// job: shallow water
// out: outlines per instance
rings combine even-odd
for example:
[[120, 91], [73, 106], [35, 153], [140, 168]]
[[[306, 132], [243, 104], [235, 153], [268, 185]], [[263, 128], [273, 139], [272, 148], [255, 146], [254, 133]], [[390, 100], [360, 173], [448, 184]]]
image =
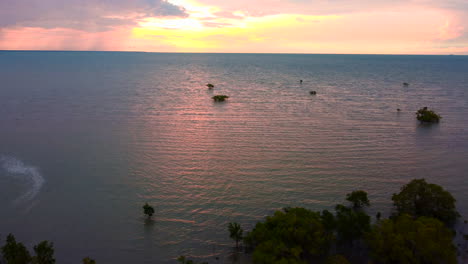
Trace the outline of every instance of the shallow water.
[[[0, 52], [0, 240], [10, 232], [30, 247], [45, 239], [54, 242], [58, 263], [77, 263], [87, 255], [102, 263], [175, 263], [176, 256], [185, 255], [212, 263], [231, 263], [228, 257], [234, 244], [228, 237], [227, 222], [237, 221], [247, 230], [276, 209], [288, 206], [303, 206], [315, 210], [332, 209], [335, 204], [343, 202], [346, 193], [356, 189], [368, 190], [372, 206], [370, 214], [381, 211], [389, 215], [391, 194], [413, 178], [423, 178], [442, 185], [457, 198], [459, 211], [468, 219], [468, 184], [468, 56], [296, 55], [240, 54], [177, 54], [90, 52]], [[418, 124], [414, 112], [424, 105], [443, 115], [442, 123], [430, 126]], [[155, 205], [156, 212], [153, 223], [144, 220], [141, 207], [145, 201]], [[225, 103], [214, 103], [210, 98], [216, 94], [225, 94], [231, 96]], [[211, 91], [206, 88], [208, 82], [216, 87]], [[309, 95], [310, 90], [316, 90], [318, 95]]]

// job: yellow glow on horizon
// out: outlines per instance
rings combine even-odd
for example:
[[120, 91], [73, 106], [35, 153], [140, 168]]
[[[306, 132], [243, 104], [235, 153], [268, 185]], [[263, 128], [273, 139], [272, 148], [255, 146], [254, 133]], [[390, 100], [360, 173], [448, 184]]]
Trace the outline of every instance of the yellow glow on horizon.
[[[311, 4], [306, 1], [252, 1], [238, 0], [234, 2], [206, 0], [167, 0], [168, 2], [185, 9], [186, 16], [162, 16], [146, 17], [147, 13], [137, 9], [127, 11], [105, 10], [101, 13], [93, 13], [96, 17], [96, 26], [92, 23], [66, 23], [62, 25], [57, 21], [49, 21], [44, 28], [41, 23], [26, 22], [0, 28], [0, 49], [53, 50], [96, 50], [174, 52], [303, 53], [392, 54], [468, 54], [467, 27], [466, 13], [458, 10], [422, 3], [428, 1], [400, 1], [394, 5], [378, 5], [374, 8], [358, 8], [338, 13], [340, 16], [313, 16], [323, 9], [326, 14], [333, 14], [333, 3], [323, 1]], [[122, 21], [122, 23], [106, 23], [110, 20]]]
[[[236, 19], [222, 19], [220, 21], [228, 24], [218, 27], [212, 27], [203, 25], [200, 21], [191, 18], [170, 20], [160, 20], [151, 22], [141, 23], [139, 28], [133, 28], [133, 37], [140, 39], [144, 39], [149, 40], [157, 38], [158, 41], [175, 47], [180, 51], [192, 50], [201, 51], [217, 50], [229, 45], [232, 47], [240, 47], [247, 43], [260, 43], [266, 41], [272, 41], [287, 38], [287, 34], [301, 34], [301, 31], [307, 30], [319, 21], [328, 21], [337, 19], [340, 16], [312, 16], [289, 14], [278, 15], [259, 17], [248, 17], [242, 20]], [[270, 35], [277, 31], [286, 33], [285, 35], [274, 38]]]

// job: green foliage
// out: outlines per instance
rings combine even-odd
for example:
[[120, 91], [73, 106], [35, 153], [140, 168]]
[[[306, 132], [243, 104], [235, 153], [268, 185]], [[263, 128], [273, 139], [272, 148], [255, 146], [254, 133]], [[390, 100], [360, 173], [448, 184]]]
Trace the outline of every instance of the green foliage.
[[336, 255], [328, 257], [325, 263], [328, 264], [350, 264], [350, 263], [344, 256], [340, 255]]
[[82, 260], [83, 264], [96, 264], [96, 261], [88, 257], [87, 257]]
[[214, 85], [210, 83], [209, 82], [206, 86], [210, 89], [214, 88]]
[[338, 239], [342, 242], [352, 243], [354, 241], [362, 238], [364, 234], [370, 230], [370, 218], [365, 212], [358, 210], [354, 210], [345, 206], [339, 204], [335, 207], [336, 213], [336, 223], [337, 229]]
[[440, 186], [435, 184], [429, 184], [423, 179], [416, 179], [402, 187], [400, 193], [396, 194], [393, 194], [392, 199], [395, 207], [396, 207], [398, 214], [408, 214], [415, 217], [426, 216], [438, 219], [448, 225], [452, 225], [460, 215], [456, 210], [455, 203], [456, 201], [451, 194]]
[[1, 249], [3, 256], [3, 257], [6, 262], [6, 264], [26, 264], [30, 262], [31, 261], [31, 257], [28, 251], [25, 246], [21, 243], [17, 243], [14, 236], [11, 234], [9, 234], [6, 239], [6, 243]]
[[155, 212], [154, 208], [147, 203], [145, 203], [143, 207], [144, 214], [148, 216], [149, 217], [151, 217], [154, 213]]
[[47, 241], [43, 241], [38, 244], [38, 245], [34, 246], [34, 250], [36, 254], [37, 255], [32, 258], [32, 263], [35, 264], [53, 264], [55, 263], [54, 254], [53, 243]]
[[360, 209], [364, 207], [365, 206], [370, 206], [370, 203], [367, 196], [367, 192], [361, 190], [353, 191], [354, 192], [347, 194], [346, 199], [346, 200], [352, 203], [354, 209]]
[[410, 215], [402, 215], [392, 220], [389, 219], [379, 222], [368, 236], [368, 242], [373, 258], [379, 261], [377, 263], [388, 264], [448, 264], [457, 263], [456, 254], [456, 249], [452, 242], [452, 233], [443, 223], [436, 219], [425, 217], [421, 217], [415, 220]]
[[177, 260], [180, 264], [193, 264], [195, 263], [191, 260], [189, 260], [184, 256], [179, 256]]
[[428, 109], [427, 107], [424, 107], [420, 109], [416, 112], [417, 121], [418, 120], [422, 122], [437, 123], [441, 118], [441, 116], [437, 114], [433, 111]]
[[[192, 260], [188, 259], [184, 256], [179, 256], [177, 259], [177, 261], [181, 264], [197, 264]], [[201, 262], [203, 263], [198, 263], [201, 264], [209, 264], [206, 262]]]
[[225, 99], [229, 98], [229, 96], [225, 95], [216, 95], [211, 98], [216, 102], [220, 102], [225, 101]]
[[337, 223], [336, 222], [335, 216], [330, 212], [327, 210], [323, 210], [321, 214], [322, 223], [325, 229], [328, 234], [333, 234], [336, 228]]
[[228, 229], [230, 234], [230, 238], [236, 241], [236, 248], [238, 248], [238, 244], [241, 239], [242, 239], [243, 231], [243, 230], [239, 224], [235, 222], [232, 222], [228, 224]]
[[273, 216], [267, 217], [265, 221], [257, 223], [254, 229], [248, 233], [245, 239], [246, 244], [254, 248], [253, 259], [255, 263], [266, 263], [270, 264], [281, 263], [305, 263], [305, 260], [311, 257], [316, 257], [326, 255], [328, 251], [333, 238], [332, 234], [327, 233], [321, 218], [320, 213], [311, 211], [303, 208], [286, 208], [282, 211], [276, 211]]

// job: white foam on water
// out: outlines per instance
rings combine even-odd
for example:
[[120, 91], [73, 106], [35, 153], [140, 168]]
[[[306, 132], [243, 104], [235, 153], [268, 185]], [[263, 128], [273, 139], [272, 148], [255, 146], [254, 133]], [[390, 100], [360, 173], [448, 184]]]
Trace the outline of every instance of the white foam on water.
[[45, 181], [37, 168], [35, 167], [24, 164], [22, 161], [10, 156], [0, 156], [0, 164], [2, 168], [6, 171], [8, 175], [23, 181], [27, 182], [29, 185], [27, 191], [23, 194], [14, 200], [15, 204], [31, 202], [37, 195], [40, 191]]

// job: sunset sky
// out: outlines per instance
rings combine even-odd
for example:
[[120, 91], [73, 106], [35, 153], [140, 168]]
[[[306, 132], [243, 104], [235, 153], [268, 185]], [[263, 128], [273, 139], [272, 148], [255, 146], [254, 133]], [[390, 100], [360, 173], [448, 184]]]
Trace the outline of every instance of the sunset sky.
[[0, 50], [99, 50], [167, 52], [242, 52], [265, 53], [354, 53], [377, 54], [468, 54], [468, 0], [315, 0], [223, 0], [22, 0], [0, 0]]

